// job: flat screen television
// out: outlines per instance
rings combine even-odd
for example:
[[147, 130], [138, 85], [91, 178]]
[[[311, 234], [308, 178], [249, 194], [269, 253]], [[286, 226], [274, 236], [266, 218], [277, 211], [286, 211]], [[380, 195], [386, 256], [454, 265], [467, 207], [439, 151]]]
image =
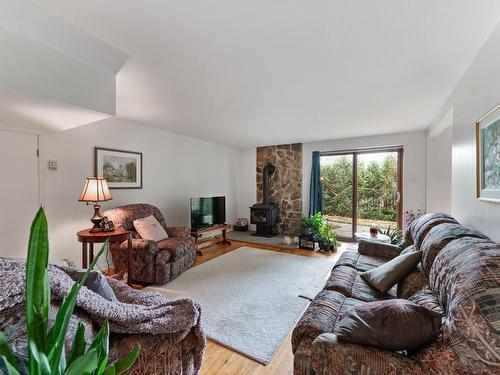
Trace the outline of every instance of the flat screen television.
[[224, 224], [226, 220], [225, 198], [223, 195], [218, 197], [205, 197], [191, 198], [190, 202], [191, 222], [191, 226], [192, 230], [197, 230], [218, 224]]

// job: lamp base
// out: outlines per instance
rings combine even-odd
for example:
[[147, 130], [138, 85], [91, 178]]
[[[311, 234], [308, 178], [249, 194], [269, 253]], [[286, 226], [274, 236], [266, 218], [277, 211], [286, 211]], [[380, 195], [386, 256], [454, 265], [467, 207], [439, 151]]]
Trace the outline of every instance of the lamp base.
[[94, 203], [94, 214], [92, 218], [91, 217], [91, 221], [94, 225], [90, 232], [94, 233], [95, 232], [100, 232], [102, 231], [101, 226], [101, 224], [103, 217], [100, 212], [100, 204], [96, 203]]

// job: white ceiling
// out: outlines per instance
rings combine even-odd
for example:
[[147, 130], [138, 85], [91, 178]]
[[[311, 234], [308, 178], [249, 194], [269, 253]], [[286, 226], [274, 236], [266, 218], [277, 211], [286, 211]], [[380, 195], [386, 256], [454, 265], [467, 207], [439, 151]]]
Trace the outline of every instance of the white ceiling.
[[294, 142], [301, 142], [423, 129], [427, 127], [500, 19], [500, 0], [314, 0], [211, 0], [190, 1], [186, 0], [37, 0], [40, 6], [131, 56], [117, 76], [117, 116], [143, 124], [238, 147]]

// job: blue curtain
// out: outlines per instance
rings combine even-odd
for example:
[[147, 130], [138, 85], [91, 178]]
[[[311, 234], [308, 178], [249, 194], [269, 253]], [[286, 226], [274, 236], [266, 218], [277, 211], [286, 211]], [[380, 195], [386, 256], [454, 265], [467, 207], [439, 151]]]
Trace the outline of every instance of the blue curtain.
[[314, 151], [312, 157], [312, 165], [311, 174], [310, 189], [310, 193], [309, 216], [313, 215], [318, 212], [322, 212], [323, 208], [322, 184], [321, 180], [320, 159], [320, 152]]

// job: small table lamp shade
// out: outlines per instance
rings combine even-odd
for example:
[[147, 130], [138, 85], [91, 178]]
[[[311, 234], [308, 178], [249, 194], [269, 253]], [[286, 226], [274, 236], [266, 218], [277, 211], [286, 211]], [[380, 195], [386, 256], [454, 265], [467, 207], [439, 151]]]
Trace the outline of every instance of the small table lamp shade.
[[98, 202], [107, 201], [112, 199], [106, 180], [102, 178], [92, 177], [87, 177], [86, 179], [84, 188], [80, 196], [79, 201], [88, 202]]
[[107, 201], [112, 199], [106, 180], [102, 178], [92, 177], [87, 177], [86, 179], [84, 188], [80, 196], [79, 201], [90, 203], [88, 202], [94, 202], [94, 215], [91, 219], [91, 221], [94, 225], [91, 231], [94, 232], [100, 231], [101, 229], [100, 225], [103, 218], [100, 212], [100, 206], [99, 202]]

